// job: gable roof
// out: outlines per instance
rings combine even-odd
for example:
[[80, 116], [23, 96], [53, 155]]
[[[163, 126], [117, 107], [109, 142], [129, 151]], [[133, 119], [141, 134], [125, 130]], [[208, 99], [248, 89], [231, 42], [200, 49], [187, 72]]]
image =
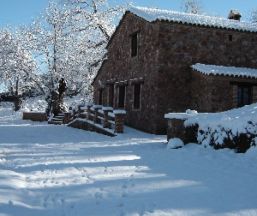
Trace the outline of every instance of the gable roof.
[[141, 7], [135, 7], [133, 6], [128, 9], [128, 11], [150, 22], [158, 21], [167, 21], [180, 23], [187, 24], [197, 25], [211, 27], [228, 29], [242, 31], [253, 32], [257, 32], [257, 24], [241, 21], [233, 20], [225, 18], [194, 14], [178, 12], [176, 11], [164, 10], [151, 8]]
[[252, 78], [257, 79], [257, 69], [248, 68], [240, 67], [223, 66], [213, 65], [209, 65], [197, 63], [191, 66], [193, 69], [194, 70], [206, 75], [219, 75], [237, 77]]

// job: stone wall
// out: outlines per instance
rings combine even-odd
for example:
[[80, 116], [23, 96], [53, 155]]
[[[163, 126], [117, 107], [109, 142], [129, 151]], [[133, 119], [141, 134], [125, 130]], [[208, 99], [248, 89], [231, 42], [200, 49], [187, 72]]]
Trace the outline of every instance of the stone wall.
[[[150, 132], [155, 132], [156, 126], [157, 95], [156, 84], [158, 68], [158, 33], [159, 26], [158, 25], [146, 22], [142, 19], [130, 14], [126, 14], [120, 26], [117, 30], [111, 42], [108, 47], [108, 59], [102, 66], [94, 83], [94, 100], [97, 104], [99, 100], [98, 90], [103, 87], [103, 106], [109, 106], [108, 101], [108, 84], [115, 84], [114, 94], [116, 99], [114, 105], [114, 110], [118, 105], [118, 86], [123, 84], [126, 85], [126, 91], [125, 108], [127, 112], [126, 124], [135, 128]], [[133, 98], [134, 90], [132, 81], [135, 79], [141, 79], [142, 83], [141, 96], [141, 108], [136, 111], [133, 107]], [[139, 32], [139, 38], [138, 55], [135, 57], [131, 57], [131, 35], [135, 32]]]
[[23, 112], [23, 120], [39, 121], [41, 122], [43, 121], [47, 121], [48, 119], [46, 113], [32, 112]]
[[[229, 66], [250, 67], [257, 68], [257, 49], [255, 49], [257, 40], [257, 34], [223, 29], [219, 29], [175, 23], [158, 21], [160, 28], [160, 33], [159, 35], [160, 41], [158, 91], [159, 91], [158, 105], [159, 119], [159, 127], [163, 132], [166, 126], [166, 122], [162, 117], [165, 113], [174, 112], [183, 112], [188, 108], [197, 110], [201, 112], [216, 112], [226, 110], [235, 107], [232, 100], [233, 96], [232, 86], [229, 82], [233, 80], [252, 82], [257, 83], [255, 79], [231, 79], [230, 77], [214, 76], [210, 77], [201, 75], [196, 72], [192, 72], [191, 65], [198, 63]], [[232, 35], [232, 41], [229, 41], [229, 35]]]
[[257, 80], [253, 79], [241, 78], [237, 78], [225, 76], [218, 76], [210, 75], [208, 76], [192, 70], [191, 94], [191, 103], [189, 108], [196, 110], [200, 112], [218, 112], [228, 110], [237, 107], [238, 104], [237, 99], [237, 94], [238, 88], [237, 83], [246, 83], [250, 85], [253, 84], [253, 89], [252, 96], [253, 102], [257, 102], [257, 86], [254, 86], [257, 84]]

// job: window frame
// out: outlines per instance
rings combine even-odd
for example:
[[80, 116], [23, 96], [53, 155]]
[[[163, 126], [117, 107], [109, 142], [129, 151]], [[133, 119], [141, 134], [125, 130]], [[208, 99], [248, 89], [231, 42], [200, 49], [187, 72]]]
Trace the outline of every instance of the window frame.
[[233, 42], [233, 35], [231, 34], [229, 34], [228, 37], [229, 42]]
[[102, 88], [101, 87], [98, 91], [98, 105], [103, 105], [103, 99], [104, 89]]
[[[119, 85], [118, 87], [117, 85], [118, 91], [118, 98], [116, 99], [118, 99], [117, 103], [117, 107], [120, 109], [125, 109], [126, 105], [126, 91], [127, 93], [126, 85]], [[120, 103], [121, 95], [120, 97], [121, 92], [121, 88], [124, 88], [123, 104], [123, 106], [119, 106], [122, 104]]]
[[[130, 54], [131, 58], [134, 58], [138, 56], [139, 50], [139, 31], [138, 31], [134, 32], [134, 33], [130, 35], [130, 50], [131, 50]], [[135, 41], [132, 39], [136, 39]], [[134, 42], [137, 44], [132, 43]]]
[[[237, 107], [242, 107], [246, 105], [250, 105], [253, 101], [253, 87], [252, 85], [242, 84], [238, 84], [237, 87]], [[245, 92], [243, 91], [247, 90], [248, 91], [247, 96], [248, 94], [248, 100], [245, 104], [245, 99], [247, 99], [243, 97], [245, 96], [244, 94]], [[241, 92], [240, 90], [241, 88]]]
[[[142, 104], [142, 85], [143, 87], [142, 83], [134, 83], [133, 86], [133, 109], [134, 111], [138, 111], [141, 110]], [[136, 100], [135, 102], [136, 90], [136, 86], [139, 86], [139, 92], [138, 101], [139, 99], [138, 103], [138, 107], [135, 107], [135, 104]]]

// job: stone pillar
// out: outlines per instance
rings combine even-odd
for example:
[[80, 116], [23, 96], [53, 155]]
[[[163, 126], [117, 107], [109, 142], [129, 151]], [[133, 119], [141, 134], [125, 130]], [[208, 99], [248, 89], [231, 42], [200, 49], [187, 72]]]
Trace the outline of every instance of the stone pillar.
[[64, 118], [63, 122], [64, 124], [68, 124], [71, 120], [72, 116], [71, 112], [67, 112], [65, 113], [64, 114]]
[[115, 117], [115, 133], [123, 133], [124, 131], [124, 126], [126, 114], [126, 111], [124, 110], [116, 110], [114, 111]]
[[109, 122], [109, 113], [113, 111], [113, 108], [111, 107], [103, 107], [104, 116], [103, 127], [106, 128], [111, 128], [111, 124]]
[[168, 141], [173, 138], [179, 138], [183, 141], [185, 141], [185, 127], [184, 125], [185, 119], [168, 119], [168, 123], [167, 138]]
[[198, 125], [187, 126], [186, 128], [185, 123], [185, 121], [191, 117], [197, 116], [198, 114], [196, 111], [195, 113], [189, 110], [187, 113], [170, 113], [165, 115], [165, 119], [166, 118], [168, 122], [167, 135], [167, 139], [168, 141], [173, 138], [180, 138], [185, 144], [190, 143], [196, 143], [197, 141]]

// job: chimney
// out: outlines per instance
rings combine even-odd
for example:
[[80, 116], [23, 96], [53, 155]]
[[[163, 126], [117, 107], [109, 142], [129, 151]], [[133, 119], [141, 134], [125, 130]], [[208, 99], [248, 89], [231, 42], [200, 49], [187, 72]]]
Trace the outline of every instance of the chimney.
[[241, 17], [241, 15], [239, 11], [235, 10], [231, 10], [228, 16], [228, 19], [240, 21]]

